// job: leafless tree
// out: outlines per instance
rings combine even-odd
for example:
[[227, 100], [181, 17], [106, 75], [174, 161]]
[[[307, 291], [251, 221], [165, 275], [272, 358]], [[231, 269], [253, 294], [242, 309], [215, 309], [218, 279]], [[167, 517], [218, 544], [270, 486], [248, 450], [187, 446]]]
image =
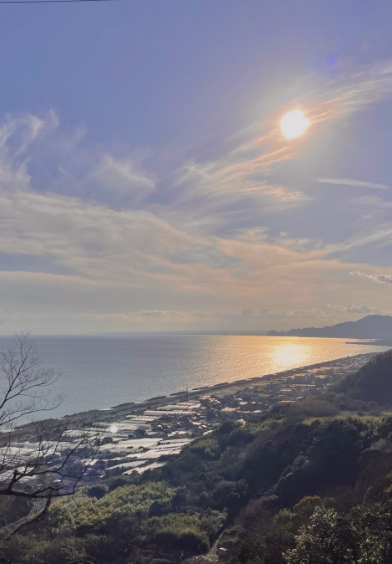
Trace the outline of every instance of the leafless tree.
[[14, 339], [13, 344], [0, 354], [0, 496], [10, 496], [32, 500], [30, 514], [7, 526], [0, 529], [0, 537], [4, 537], [41, 518], [48, 510], [52, 499], [72, 494], [89, 467], [99, 444], [99, 433], [94, 428], [91, 422], [75, 420], [71, 417], [38, 421], [26, 421], [32, 417], [57, 408], [61, 401], [60, 397], [51, 397], [49, 387], [56, 382], [59, 376], [53, 369], [45, 368], [37, 353], [35, 344], [29, 335], [22, 334]]

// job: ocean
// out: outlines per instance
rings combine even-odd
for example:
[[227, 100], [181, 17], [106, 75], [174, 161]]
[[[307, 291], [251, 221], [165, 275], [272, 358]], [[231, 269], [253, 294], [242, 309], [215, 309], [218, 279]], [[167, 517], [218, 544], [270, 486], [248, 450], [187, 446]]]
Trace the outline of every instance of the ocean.
[[[60, 416], [96, 408], [103, 409], [126, 402], [141, 401], [151, 397], [170, 394], [177, 391], [273, 373], [288, 369], [368, 352], [382, 352], [387, 348], [368, 344], [348, 344], [346, 339], [299, 338], [293, 337], [194, 335], [143, 335], [67, 336], [35, 337], [39, 354], [46, 365], [61, 373], [59, 380], [53, 386], [52, 392], [63, 396], [63, 403], [50, 415]], [[8, 338], [0, 336], [0, 350], [9, 342]]]

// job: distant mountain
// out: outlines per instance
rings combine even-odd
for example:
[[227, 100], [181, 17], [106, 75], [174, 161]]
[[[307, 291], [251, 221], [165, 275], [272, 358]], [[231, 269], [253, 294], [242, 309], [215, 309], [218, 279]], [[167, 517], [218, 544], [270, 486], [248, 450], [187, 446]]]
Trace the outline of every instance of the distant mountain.
[[392, 316], [378, 315], [371, 315], [354, 322], [347, 322], [321, 328], [313, 328], [293, 329], [287, 332], [270, 331], [267, 335], [274, 336], [291, 336], [314, 337], [327, 337], [342, 338], [365, 339], [392, 339]]
[[343, 393], [353, 398], [368, 401], [375, 401], [381, 405], [392, 404], [392, 349], [376, 356], [355, 373], [349, 376], [336, 386], [335, 390], [340, 393]]

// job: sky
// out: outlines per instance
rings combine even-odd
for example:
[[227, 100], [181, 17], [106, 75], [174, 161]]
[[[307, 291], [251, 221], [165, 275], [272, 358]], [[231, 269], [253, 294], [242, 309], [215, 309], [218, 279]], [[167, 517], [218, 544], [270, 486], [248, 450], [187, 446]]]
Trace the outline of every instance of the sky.
[[[72, 334], [139, 331], [262, 331], [328, 325], [373, 314], [392, 314], [392, 165], [392, 6], [389, 0], [277, 0], [268, 3], [257, 0], [117, 0], [99, 3], [0, 5], [0, 333], [30, 331], [36, 334]], [[303, 137], [287, 140], [278, 128], [281, 117], [293, 108], [302, 110], [311, 123]]]

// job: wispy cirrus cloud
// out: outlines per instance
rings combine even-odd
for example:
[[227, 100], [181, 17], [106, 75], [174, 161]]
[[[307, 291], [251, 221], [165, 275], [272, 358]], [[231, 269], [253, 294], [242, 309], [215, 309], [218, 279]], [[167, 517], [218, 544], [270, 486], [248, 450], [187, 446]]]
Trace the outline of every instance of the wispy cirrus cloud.
[[96, 169], [91, 173], [90, 177], [96, 180], [104, 189], [109, 191], [114, 194], [120, 193], [122, 195], [128, 197], [128, 202], [131, 201], [134, 205], [149, 197], [155, 189], [155, 181], [152, 175], [146, 172], [135, 159], [131, 157], [124, 159], [117, 159], [109, 154], [105, 154]]
[[190, 161], [184, 164], [178, 172], [176, 183], [177, 192], [173, 208], [181, 214], [185, 213], [195, 221], [201, 221], [212, 226], [231, 225], [232, 219], [252, 222], [252, 215], [274, 214], [291, 209], [301, 207], [311, 202], [312, 198], [297, 188], [284, 185], [274, 180], [271, 172], [278, 164], [295, 157], [293, 153], [285, 143], [280, 147], [259, 146], [255, 139], [240, 145], [214, 161]]
[[303, 205], [310, 201], [310, 197], [298, 190], [294, 190], [284, 186], [267, 182], [265, 170], [252, 174], [246, 171], [245, 163], [234, 173], [231, 165], [227, 165], [223, 160], [218, 163], [210, 163], [204, 164], [190, 163], [184, 167], [181, 177], [178, 182], [182, 189], [176, 201], [175, 207], [181, 210], [185, 209], [195, 216], [215, 215], [221, 212], [228, 212], [232, 209], [235, 214], [249, 210], [254, 210], [255, 206], [264, 213], [274, 213]]
[[367, 106], [390, 98], [392, 94], [392, 63], [389, 59], [385, 61], [373, 64], [364, 67], [357, 71], [340, 75], [335, 79], [321, 85], [313, 90], [311, 95], [306, 95], [298, 99], [293, 103], [304, 104], [308, 109], [308, 117], [314, 125], [335, 120], [343, 116], [358, 112]]
[[0, 127], [0, 149], [15, 157], [22, 155], [31, 144], [42, 134], [55, 130], [59, 125], [59, 121], [57, 115], [53, 109], [45, 112], [42, 116], [35, 115], [27, 112], [16, 116], [7, 115]]
[[362, 188], [366, 188], [380, 190], [391, 190], [392, 188], [389, 186], [384, 184], [372, 182], [358, 180], [347, 178], [320, 178], [316, 181], [323, 184], [355, 187]]
[[[51, 111], [39, 118], [28, 115], [7, 119], [4, 126], [0, 128], [0, 253], [13, 256], [36, 257], [41, 266], [45, 257], [45, 269], [52, 262], [52, 271], [58, 271], [58, 266], [65, 268], [68, 273], [96, 280], [118, 283], [140, 284], [148, 279], [152, 282], [176, 275], [181, 279], [189, 265], [203, 265], [208, 269], [228, 268], [240, 261], [235, 257], [230, 257], [220, 249], [219, 241], [195, 235], [146, 209], [134, 206], [147, 197], [155, 185], [154, 179], [129, 159], [117, 159], [107, 153], [102, 160], [99, 153], [81, 178], [72, 174], [59, 173], [62, 179], [72, 179], [81, 196], [69, 195], [55, 191], [34, 189], [28, 169], [29, 156], [28, 147], [42, 134], [58, 126], [57, 116]], [[86, 179], [93, 176], [99, 177], [99, 181], [116, 190], [129, 192], [135, 196], [126, 207], [117, 208], [104, 201], [98, 202], [90, 198], [84, 200]]]
[[331, 256], [337, 253], [343, 253], [347, 251], [368, 247], [374, 250], [384, 248], [392, 243], [392, 229], [388, 223], [365, 231], [359, 231], [347, 239], [335, 244], [330, 244], [323, 247], [324, 256]]
[[[340, 117], [360, 110], [366, 106], [382, 100], [389, 99], [392, 95], [392, 62], [388, 61], [363, 68], [359, 71], [340, 75], [335, 79], [312, 88], [311, 92], [305, 93], [291, 102], [286, 107], [280, 108], [279, 115], [273, 115], [269, 121], [260, 125], [260, 133], [254, 135], [234, 150], [233, 155], [244, 154], [253, 152], [253, 158], [244, 161], [234, 165], [233, 170], [244, 169], [251, 170], [263, 166], [264, 170], [276, 164], [296, 157], [302, 145], [300, 140], [285, 139], [280, 131], [279, 120], [284, 113], [294, 108], [301, 107], [312, 124], [305, 136], [312, 135], [312, 129], [320, 123], [334, 121]], [[254, 131], [254, 125], [249, 131]]]
[[[228, 142], [232, 146], [224, 155], [214, 160], [204, 159], [187, 161], [179, 170], [176, 184], [178, 189], [176, 204], [181, 211], [187, 210], [196, 217], [215, 216], [217, 223], [221, 221], [217, 216], [223, 212], [230, 214], [230, 210], [235, 206], [235, 213], [251, 213], [257, 208], [262, 213], [274, 213], [295, 208], [300, 208], [312, 201], [313, 196], [294, 186], [273, 180], [278, 168], [297, 157], [306, 143], [323, 124], [327, 124], [359, 111], [368, 105], [392, 97], [392, 63], [388, 61], [363, 68], [359, 71], [342, 75], [331, 81], [313, 87], [311, 91], [296, 99], [266, 121], [254, 124], [241, 134], [243, 140], [236, 144], [238, 138], [234, 135]], [[302, 108], [312, 124], [303, 139], [285, 139], [280, 130], [279, 121], [282, 115], [293, 108]], [[326, 184], [347, 186], [375, 190], [391, 190], [387, 184], [349, 178], [321, 177], [318, 182]]]
[[[386, 218], [356, 229], [326, 245], [306, 208], [313, 198], [291, 179], [279, 182], [274, 172], [299, 154], [306, 141], [283, 139], [276, 116], [268, 123], [260, 123], [247, 134], [228, 141], [230, 148], [215, 158], [193, 159], [172, 173], [176, 185], [164, 185], [149, 161], [132, 153], [117, 155], [107, 147], [81, 146], [82, 135], [61, 138], [61, 125], [54, 112], [40, 116], [8, 117], [0, 128], [0, 257], [3, 261], [0, 273], [0, 311], [10, 304], [15, 320], [54, 317], [72, 320], [72, 315], [95, 327], [94, 322], [114, 327], [162, 322], [161, 328], [173, 328], [179, 319], [190, 328], [206, 314], [205, 324], [226, 322], [225, 312], [242, 312], [232, 316], [232, 326], [240, 322], [246, 327], [257, 328], [264, 319], [271, 329], [275, 323], [289, 328], [294, 324], [322, 323], [327, 318], [339, 319], [386, 310], [392, 273], [372, 274], [376, 268], [351, 259], [344, 263], [347, 251], [368, 246], [387, 246], [392, 240], [392, 230]], [[338, 80], [296, 102], [308, 112], [313, 122], [309, 132], [310, 139], [318, 124], [336, 119], [392, 93], [391, 68], [382, 79], [381, 70], [368, 71]], [[320, 178], [319, 182], [388, 191], [387, 185], [348, 178]], [[385, 289], [353, 280], [350, 271], [384, 284]], [[34, 263], [32, 268], [20, 269], [24, 256]], [[325, 303], [328, 298], [344, 305], [333, 309]], [[31, 164], [33, 155], [38, 155], [39, 171]], [[369, 199], [361, 199], [361, 207], [369, 207]], [[302, 225], [293, 235], [294, 221]], [[231, 228], [238, 217], [244, 219]], [[49, 144], [54, 147], [48, 158]], [[291, 209], [290, 215], [278, 214]]]
[[353, 276], [363, 277], [371, 280], [378, 283], [384, 284], [384, 283], [388, 284], [392, 284], [392, 275], [376, 274], [370, 274], [358, 271], [352, 271], [349, 273]]

